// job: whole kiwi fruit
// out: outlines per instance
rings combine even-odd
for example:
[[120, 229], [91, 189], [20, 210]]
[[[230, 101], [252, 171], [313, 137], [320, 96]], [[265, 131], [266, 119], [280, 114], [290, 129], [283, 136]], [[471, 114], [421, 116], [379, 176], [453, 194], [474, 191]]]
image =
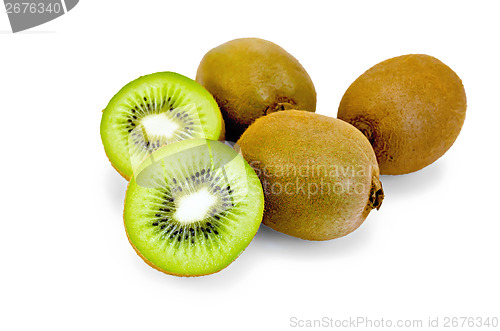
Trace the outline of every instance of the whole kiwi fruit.
[[338, 112], [338, 118], [348, 122], [355, 126], [365, 134], [373, 146], [379, 163], [381, 174], [396, 175], [410, 173], [421, 169], [437, 160], [452, 146], [460, 132], [465, 119], [466, 107], [466, 95], [462, 82], [455, 72], [439, 60], [431, 56], [420, 54], [412, 54], [392, 58], [377, 64], [355, 80], [345, 93], [341, 101]]
[[243, 38], [230, 41], [211, 50], [204, 56], [197, 70], [196, 81], [205, 87], [215, 98], [222, 112], [226, 126], [226, 139], [236, 141], [248, 126], [258, 118], [267, 114], [278, 111], [292, 109], [301, 109], [314, 112], [316, 108], [316, 92], [312, 81], [307, 72], [295, 58], [279, 46], [269, 41], [256, 38]]
[[379, 176], [379, 170], [374, 152], [367, 138], [353, 126], [341, 120], [305, 111], [291, 110], [284, 112], [278, 112], [257, 119], [243, 134], [238, 142], [241, 153], [260, 178], [263, 186], [265, 201], [263, 223], [271, 228], [289, 235], [308, 240], [328, 240], [347, 235], [359, 227], [372, 209], [380, 207], [384, 196]]

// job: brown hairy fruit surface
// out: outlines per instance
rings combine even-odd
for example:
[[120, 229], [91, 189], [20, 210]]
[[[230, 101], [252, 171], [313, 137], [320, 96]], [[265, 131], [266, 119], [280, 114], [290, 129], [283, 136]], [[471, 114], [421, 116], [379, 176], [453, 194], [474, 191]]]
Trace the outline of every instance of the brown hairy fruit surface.
[[199, 66], [195, 80], [205, 87], [215, 98], [223, 114], [226, 125], [226, 133], [227, 139], [236, 141], [250, 124], [260, 117], [273, 112], [292, 109], [301, 109], [314, 112], [316, 108], [316, 92], [313, 84], [308, 74], [299, 62], [281, 47], [269, 41], [255, 38], [243, 38], [230, 41], [211, 50], [204, 56]]
[[238, 142], [242, 155], [254, 169], [261, 180], [265, 196], [265, 207], [263, 223], [271, 228], [289, 235], [308, 240], [329, 240], [347, 235], [359, 227], [372, 209], [380, 207], [384, 196], [379, 177], [379, 170], [374, 152], [369, 142], [363, 134], [353, 126], [341, 120], [305, 111], [289, 110], [268, 115], [258, 119], [247, 129]]
[[466, 107], [466, 94], [460, 78], [446, 65], [434, 57], [420, 54], [413, 54], [391, 58], [376, 65], [363, 74], [348, 88], [341, 101], [338, 112], [338, 118], [351, 123], [364, 133], [372, 144], [378, 159], [381, 174], [396, 175], [410, 173], [421, 169], [437, 160], [451, 147], [459, 134], [465, 119]]

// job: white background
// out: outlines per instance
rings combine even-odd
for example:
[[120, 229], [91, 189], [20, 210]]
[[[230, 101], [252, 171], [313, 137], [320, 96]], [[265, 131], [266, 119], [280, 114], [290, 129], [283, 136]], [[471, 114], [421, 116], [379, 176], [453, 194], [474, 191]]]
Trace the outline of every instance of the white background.
[[[163, 1], [85, 0], [63, 17], [23, 33], [11, 34], [6, 14], [0, 13], [1, 176], [0, 285], [0, 330], [292, 330], [290, 319], [346, 319], [360, 316], [374, 319], [422, 319], [460, 316], [500, 317], [499, 260], [500, 243], [499, 190], [499, 63], [500, 7], [496, 1], [337, 1]], [[467, 116], [463, 130], [452, 148], [438, 161], [417, 173], [394, 177], [382, 176], [386, 198], [380, 210], [372, 212], [364, 224], [350, 236], [327, 242], [310, 242], [282, 235], [263, 226], [242, 256], [219, 274], [198, 278], [175, 278], [151, 269], [134, 252], [126, 238], [122, 221], [123, 202], [127, 183], [108, 163], [98, 134], [102, 108], [123, 85], [141, 75], [159, 71], [175, 71], [194, 78], [199, 61], [209, 49], [237, 37], [261, 37], [281, 45], [301, 62], [315, 83], [318, 95], [317, 113], [335, 116], [340, 99], [351, 82], [371, 66], [390, 57], [411, 53], [425, 53], [437, 57], [457, 72], [464, 82], [468, 99]]]

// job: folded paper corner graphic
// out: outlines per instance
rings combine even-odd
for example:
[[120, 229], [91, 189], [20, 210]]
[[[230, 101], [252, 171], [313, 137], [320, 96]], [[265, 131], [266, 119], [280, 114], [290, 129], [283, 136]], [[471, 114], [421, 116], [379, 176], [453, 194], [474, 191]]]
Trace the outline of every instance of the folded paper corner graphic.
[[13, 33], [29, 29], [39, 25], [43, 24], [63, 15], [72, 9], [78, 4], [79, 0], [3, 0]]
[[79, 1], [80, 0], [65, 0], [66, 6], [66, 10], [69, 11], [75, 7]]

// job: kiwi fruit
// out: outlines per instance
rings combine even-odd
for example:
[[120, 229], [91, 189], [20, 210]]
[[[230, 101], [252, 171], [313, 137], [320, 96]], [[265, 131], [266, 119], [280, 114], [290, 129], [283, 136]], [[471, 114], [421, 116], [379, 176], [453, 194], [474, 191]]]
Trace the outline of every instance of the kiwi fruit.
[[352, 232], [362, 224], [372, 209], [379, 208], [384, 197], [382, 186], [379, 177], [379, 170], [374, 152], [367, 138], [355, 127], [341, 120], [305, 111], [289, 110], [290, 111], [273, 113], [258, 119], [245, 131], [237, 143], [243, 156], [254, 169], [262, 182], [265, 198], [264, 224], [276, 230], [295, 237], [310, 240], [328, 240], [344, 236]]
[[264, 204], [263, 190], [259, 179], [253, 170], [238, 153], [228, 146], [221, 142], [202, 139], [189, 139], [167, 145], [155, 151], [138, 167], [130, 181], [126, 195], [124, 214], [124, 221], [127, 235], [131, 244], [138, 254], [149, 265], [165, 273], [180, 276], [199, 276], [217, 272], [224, 268], [237, 258], [255, 236], [262, 219]]
[[128, 180], [132, 175], [134, 170], [144, 158], [163, 145], [190, 138], [202, 138], [215, 140], [224, 138], [224, 123], [218, 105], [208, 91], [194, 81], [177, 73], [169, 72], [160, 72], [140, 77], [124, 86], [111, 100], [103, 112], [101, 122], [100, 132], [105, 151], [111, 163], [120, 174]]
[[372, 67], [353, 82], [344, 94], [339, 107], [337, 117], [354, 125], [365, 134], [373, 146], [379, 163], [381, 174], [396, 175], [409, 173], [422, 169], [438, 159], [452, 146], [460, 132], [465, 119], [466, 107], [466, 94], [461, 80], [453, 70], [436, 58], [421, 54], [410, 54], [389, 59]]
[[273, 112], [291, 109], [301, 109], [314, 112], [316, 108], [316, 92], [312, 81], [307, 72], [295, 58], [279, 46], [269, 41], [256, 38], [243, 38], [230, 41], [211, 50], [204, 56], [197, 70], [196, 80], [202, 85], [214, 96], [220, 107], [226, 124], [226, 139], [236, 141], [248, 126], [259, 117]]

